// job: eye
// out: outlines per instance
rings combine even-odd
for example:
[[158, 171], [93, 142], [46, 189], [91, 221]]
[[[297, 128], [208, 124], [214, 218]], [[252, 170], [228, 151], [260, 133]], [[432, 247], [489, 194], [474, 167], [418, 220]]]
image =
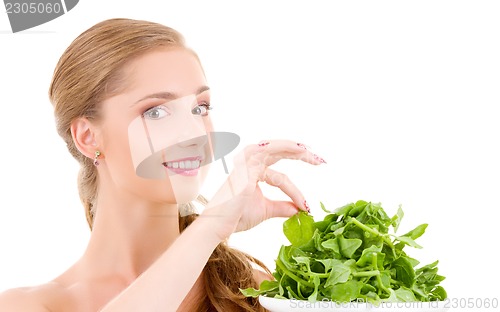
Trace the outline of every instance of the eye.
[[153, 120], [157, 120], [162, 118], [168, 115], [167, 111], [166, 110], [163, 106], [156, 106], [148, 109], [142, 114], [145, 118]]
[[208, 111], [212, 109], [212, 108], [209, 103], [205, 102], [202, 103], [193, 108], [191, 112], [195, 115], [206, 116], [208, 115]]

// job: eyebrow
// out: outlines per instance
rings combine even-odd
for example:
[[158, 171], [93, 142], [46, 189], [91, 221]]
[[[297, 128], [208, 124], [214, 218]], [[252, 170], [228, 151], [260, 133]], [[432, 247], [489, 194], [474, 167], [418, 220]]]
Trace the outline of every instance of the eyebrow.
[[[180, 97], [179, 96], [179, 95], [175, 93], [171, 92], [158, 92], [156, 93], [150, 94], [143, 97], [130, 105], [131, 107], [140, 102], [150, 98], [155, 99], [159, 99], [172, 100]], [[196, 94], [197, 95], [198, 95], [211, 89], [207, 86], [202, 86], [197, 89]]]

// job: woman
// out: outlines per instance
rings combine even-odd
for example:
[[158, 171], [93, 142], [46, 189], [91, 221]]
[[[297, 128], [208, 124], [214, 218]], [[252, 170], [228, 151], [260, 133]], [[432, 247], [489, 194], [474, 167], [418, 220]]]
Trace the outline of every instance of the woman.
[[[186, 47], [181, 35], [172, 29], [155, 23], [126, 19], [111, 19], [95, 25], [76, 38], [63, 54], [55, 70], [49, 94], [54, 107], [58, 132], [66, 142], [70, 153], [80, 162], [79, 191], [92, 233], [88, 246], [81, 259], [58, 277], [44, 285], [10, 290], [0, 295], [0, 311], [263, 311], [256, 299], [242, 297], [238, 288], [257, 287], [261, 281], [272, 277], [261, 262], [226, 245], [225, 241], [233, 232], [246, 230], [271, 217], [288, 217], [300, 210], [309, 210], [303, 195], [285, 175], [268, 168], [282, 158], [302, 160], [315, 165], [325, 163], [323, 159], [307, 150], [303, 144], [285, 140], [267, 141], [248, 146], [235, 157], [234, 170], [200, 215], [183, 213], [192, 208], [191, 202], [199, 197], [200, 186], [206, 175], [214, 148], [222, 143], [214, 139], [210, 117], [210, 94], [202, 68], [195, 53]], [[272, 201], [263, 196], [257, 182], [264, 182], [280, 188], [292, 201]], [[260, 265], [266, 272], [255, 269], [252, 264]]]

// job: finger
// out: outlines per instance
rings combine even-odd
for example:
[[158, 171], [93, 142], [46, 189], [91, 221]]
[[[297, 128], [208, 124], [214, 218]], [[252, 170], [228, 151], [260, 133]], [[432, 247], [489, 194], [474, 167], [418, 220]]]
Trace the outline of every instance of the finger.
[[287, 175], [281, 173], [267, 167], [261, 180], [272, 186], [277, 187], [283, 191], [287, 195], [288, 195], [295, 205], [302, 210], [309, 212], [309, 208], [307, 203], [302, 193], [294, 183], [289, 179]]
[[263, 155], [259, 155], [260, 161], [266, 166], [270, 166], [274, 164], [283, 159], [288, 159], [297, 160], [314, 165], [319, 165], [327, 163], [323, 158], [314, 153], [310, 151], [305, 151], [298, 154], [283, 153], [279, 153]]
[[302, 153], [305, 150], [307, 150], [307, 148], [304, 144], [300, 143], [290, 140], [264, 140], [257, 144], [258, 150], [267, 152], [269, 154], [286, 152], [294, 154]]
[[277, 162], [282, 159], [294, 159], [303, 161], [312, 164], [317, 165], [327, 163], [324, 159], [316, 154], [306, 147], [306, 145], [301, 143], [288, 140], [275, 140], [271, 141], [264, 141], [250, 148], [247, 154], [261, 161], [265, 166], [269, 166]]
[[279, 201], [271, 200], [267, 199], [267, 203], [266, 203], [268, 208], [269, 218], [276, 217], [290, 217], [297, 213], [298, 211], [297, 207], [296, 206], [293, 202], [287, 201]]
[[276, 140], [272, 141], [264, 141], [258, 144], [250, 145], [246, 146], [242, 152], [238, 153], [234, 159], [234, 169], [232, 174], [246, 178], [245, 182], [254, 181], [263, 181], [262, 176], [267, 167], [277, 162], [282, 159], [297, 159], [315, 165], [326, 163], [323, 158], [320, 157], [313, 153], [303, 144], [288, 140]]

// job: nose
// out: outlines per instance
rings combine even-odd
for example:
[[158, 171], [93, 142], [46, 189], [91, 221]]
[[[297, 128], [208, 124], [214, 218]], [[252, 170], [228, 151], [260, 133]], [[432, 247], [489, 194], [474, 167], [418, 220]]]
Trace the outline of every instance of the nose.
[[[183, 148], [198, 147], [204, 146], [208, 141], [208, 135], [205, 131], [205, 134], [197, 136], [192, 137], [186, 140], [180, 140], [177, 144], [178, 146]], [[186, 137], [188, 136], [183, 136]]]
[[187, 148], [188, 147], [197, 147], [204, 146], [208, 141], [208, 131], [203, 120], [201, 116], [195, 115], [192, 112], [191, 108], [196, 102], [196, 98], [194, 98], [194, 103], [192, 102], [186, 105], [188, 103], [179, 103], [180, 105], [175, 110], [178, 114], [178, 118], [175, 118], [176, 122], [175, 128], [178, 132], [176, 136], [176, 142], [179, 147]]

